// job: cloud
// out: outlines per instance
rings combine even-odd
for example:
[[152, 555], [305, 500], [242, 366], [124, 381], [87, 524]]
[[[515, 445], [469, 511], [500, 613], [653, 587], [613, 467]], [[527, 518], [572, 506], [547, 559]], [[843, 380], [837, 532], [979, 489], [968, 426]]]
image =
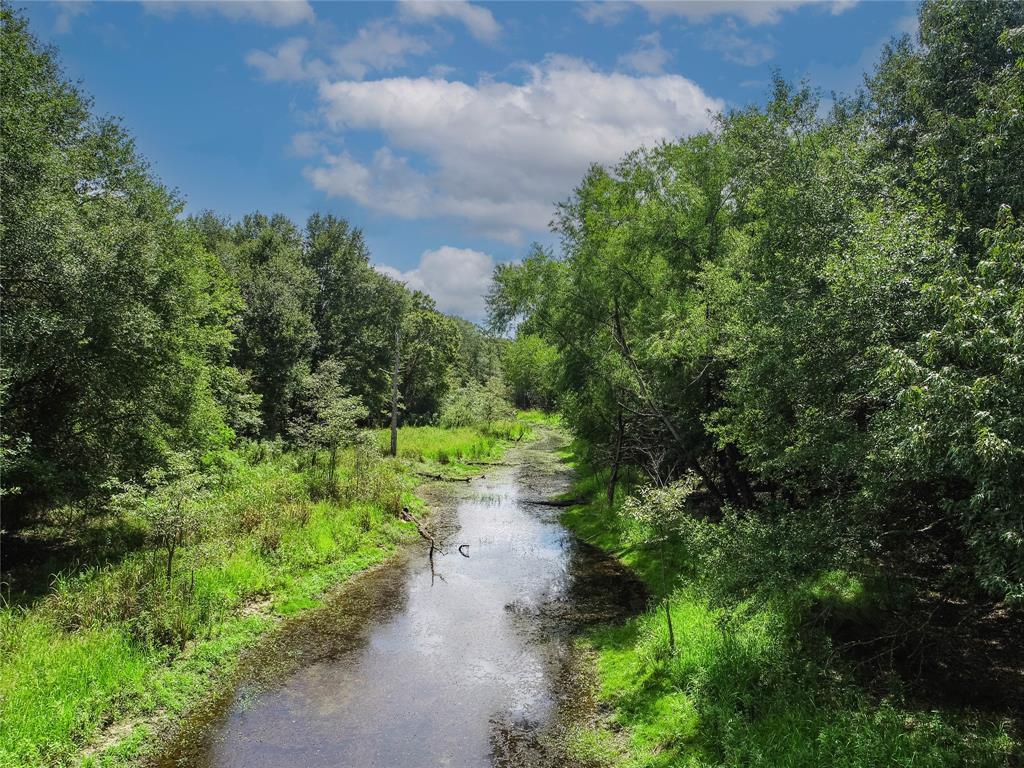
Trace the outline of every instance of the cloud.
[[368, 208], [386, 212], [407, 219], [424, 217], [431, 213], [430, 187], [426, 178], [411, 167], [406, 158], [396, 155], [389, 147], [382, 147], [375, 151], [370, 163], [363, 165], [346, 151], [339, 154], [324, 153], [319, 166], [306, 168], [305, 174], [315, 188], [334, 196], [349, 198]]
[[302, 131], [294, 135], [288, 149], [288, 153], [293, 156], [306, 158], [315, 156], [322, 151], [322, 146], [321, 137], [313, 132]]
[[[835, 16], [855, 6], [859, 0], [639, 0], [635, 5], [643, 6], [652, 20], [659, 21], [672, 17], [679, 17], [691, 22], [700, 23], [717, 16], [724, 16], [742, 19], [751, 25], [776, 24], [784, 12], [795, 10], [802, 6], [813, 5], [829, 9]], [[581, 14], [587, 22], [611, 25], [621, 22], [629, 12], [631, 4], [612, 0], [601, 2], [587, 2], [582, 5]]]
[[322, 61], [305, 62], [305, 58], [309, 45], [305, 38], [291, 38], [277, 47], [273, 53], [257, 50], [250, 51], [245, 57], [245, 61], [260, 72], [263, 79], [270, 81], [297, 81], [326, 74], [326, 69]]
[[409, 288], [427, 293], [434, 298], [440, 311], [461, 316], [473, 321], [481, 321], [485, 314], [485, 296], [490, 284], [495, 264], [494, 260], [489, 254], [476, 250], [445, 246], [423, 252], [416, 268], [404, 272], [387, 265], [374, 265], [377, 270], [388, 276], [405, 283]]
[[362, 78], [371, 70], [388, 70], [404, 66], [408, 55], [420, 55], [430, 51], [430, 46], [425, 40], [405, 33], [386, 21], [379, 20], [370, 23], [360, 29], [356, 37], [347, 43], [334, 49], [331, 55], [340, 72], [351, 77]]
[[494, 42], [501, 35], [501, 26], [495, 19], [490, 10], [462, 0], [403, 0], [399, 6], [399, 16], [407, 21], [416, 22], [436, 21], [442, 18], [448, 18], [460, 21], [474, 37], [485, 42]]
[[61, 0], [57, 3], [58, 11], [54, 24], [54, 33], [59, 35], [68, 34], [71, 30], [72, 24], [75, 18], [86, 13], [90, 10], [91, 3], [84, 0]]
[[437, 78], [393, 78], [368, 81], [321, 81], [318, 95], [326, 128], [337, 133], [353, 130], [380, 132], [388, 148], [376, 152], [367, 162], [347, 154], [325, 155], [305, 172], [315, 187], [328, 194], [351, 198], [371, 209], [410, 218], [445, 216], [467, 221], [475, 230], [509, 242], [519, 242], [524, 231], [545, 231], [556, 201], [564, 199], [592, 163], [612, 163], [632, 149], [709, 128], [710, 114], [722, 110], [724, 103], [707, 95], [693, 82], [679, 75], [638, 76], [599, 72], [583, 61], [554, 55], [528, 68], [524, 83], [483, 80], [474, 85]]
[[759, 41], [752, 38], [739, 34], [734, 23], [727, 23], [726, 28], [707, 31], [703, 39], [703, 47], [708, 50], [718, 50], [726, 60], [745, 66], [757, 66], [774, 58], [776, 52], [774, 46], [770, 41], [764, 40]]
[[599, 23], [609, 27], [619, 23], [628, 15], [635, 5], [634, 3], [617, 0], [600, 0], [592, 2], [581, 2], [579, 10], [580, 14], [588, 23]]
[[144, 0], [143, 4], [147, 12], [167, 17], [172, 16], [181, 10], [198, 15], [218, 14], [232, 21], [243, 21], [278, 27], [284, 27], [313, 21], [316, 17], [314, 11], [308, 0], [193, 0], [189, 1], [155, 0]]
[[405, 66], [408, 56], [425, 54], [431, 50], [426, 40], [405, 33], [386, 20], [375, 20], [361, 28], [353, 39], [326, 52], [328, 59], [307, 57], [310, 46], [305, 38], [291, 38], [271, 52], [252, 50], [244, 57], [247, 63], [259, 71], [263, 79], [270, 81], [296, 81], [338, 76], [360, 79], [375, 70], [386, 71]]
[[637, 49], [627, 54], [621, 55], [618, 59], [619, 66], [644, 74], [659, 74], [663, 72], [666, 65], [671, 58], [671, 54], [660, 45], [660, 34], [656, 32], [651, 34], [643, 36], [639, 39], [640, 44]]

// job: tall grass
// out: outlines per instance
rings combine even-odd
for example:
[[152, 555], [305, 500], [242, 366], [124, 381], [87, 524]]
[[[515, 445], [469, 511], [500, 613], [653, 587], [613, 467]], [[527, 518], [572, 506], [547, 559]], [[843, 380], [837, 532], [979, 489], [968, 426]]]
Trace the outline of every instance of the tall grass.
[[[831, 610], [848, 610], [852, 616], [865, 609], [865, 585], [848, 574], [833, 569], [783, 583], [764, 579], [756, 589], [736, 590], [732, 586], [746, 583], [738, 574], [700, 573], [694, 562], [716, 562], [718, 570], [745, 569], [741, 558], [718, 560], [693, 548], [719, 546], [711, 539], [676, 543], [667, 550], [671, 577], [667, 590], [676, 642], [675, 651], [670, 649], [664, 610], [660, 603], [626, 624], [596, 632], [586, 641], [593, 653], [607, 715], [572, 736], [569, 747], [582, 765], [643, 767], [766, 766], [782, 768], [812, 766], [884, 767], [1010, 766], [1022, 755], [1010, 721], [971, 712], [935, 709], [912, 704], [897, 688], [883, 695], [864, 690], [844, 663], [828, 655], [829, 639], [813, 623], [814, 609], [827, 599]], [[583, 537], [622, 558], [647, 581], [655, 598], [663, 598], [660, 551], [640, 546], [635, 524], [603, 500], [602, 477], [585, 475], [575, 493], [598, 498], [593, 504], [569, 509], [563, 520]]]
[[[423, 506], [412, 492], [419, 479], [408, 470], [410, 458], [439, 470], [443, 461], [485, 461], [498, 459], [510, 440], [521, 439], [530, 428], [522, 421], [479, 428], [402, 427], [398, 462], [364, 446], [343, 451], [331, 480], [310, 454], [284, 451], [280, 444], [258, 443], [218, 457], [211, 469], [216, 487], [197, 531], [175, 557], [171, 584], [166, 582], [164, 555], [146, 546], [103, 559], [93, 566], [52, 574], [52, 588], [43, 598], [0, 608], [0, 768], [77, 765], [84, 749], [109, 724], [186, 709], [234, 667], [240, 652], [273, 626], [273, 618], [312, 608], [326, 590], [387, 557], [399, 540], [416, 535], [396, 513], [404, 506]], [[102, 764], [122, 764], [153, 745], [153, 737], [142, 724], [121, 748], [114, 744]], [[121, 520], [119, 526], [140, 527], [141, 521]]]
[[[485, 425], [447, 428], [434, 426], [404, 427], [400, 429], [397, 454], [400, 459], [422, 462], [436, 462], [443, 465], [491, 461], [498, 459], [509, 442], [530, 438], [532, 431], [531, 424], [540, 422], [528, 417], [539, 412], [528, 412], [527, 417], [495, 421]], [[382, 452], [390, 448], [390, 430], [384, 429], [377, 432], [377, 445]]]

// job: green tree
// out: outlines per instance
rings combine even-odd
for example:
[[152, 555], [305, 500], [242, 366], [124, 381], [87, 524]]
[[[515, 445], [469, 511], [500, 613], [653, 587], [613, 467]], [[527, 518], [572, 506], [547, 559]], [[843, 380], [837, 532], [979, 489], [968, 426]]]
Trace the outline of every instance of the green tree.
[[367, 414], [360, 398], [351, 394], [343, 382], [345, 378], [345, 368], [339, 361], [329, 358], [320, 363], [316, 371], [305, 379], [301, 388], [301, 406], [289, 425], [289, 434], [297, 445], [312, 451], [313, 466], [317, 464], [317, 452], [322, 450], [327, 452], [326, 480], [329, 487], [333, 487], [339, 448], [354, 443], [358, 435], [358, 426]]
[[212, 385], [226, 361], [231, 338], [229, 322], [238, 305], [238, 293], [196, 236], [177, 221], [182, 204], [152, 179], [129, 138], [115, 122], [90, 117], [90, 102], [63, 79], [53, 55], [28, 34], [24, 20], [4, 4], [0, 37], [0, 248], [3, 252], [0, 282], [4, 431], [6, 435], [5, 484], [22, 490], [6, 499], [7, 520], [15, 521], [24, 508], [61, 498], [73, 500], [97, 494], [108, 477], [135, 478], [176, 451], [203, 451], [230, 438]]
[[145, 473], [142, 484], [129, 484], [114, 497], [112, 506], [126, 515], [137, 515], [145, 522], [148, 537], [164, 555], [164, 569], [167, 586], [171, 585], [175, 555], [188, 539], [200, 530], [204, 520], [204, 514], [210, 511], [205, 507], [210, 495], [207, 489], [206, 477], [196, 469], [190, 457], [176, 453], [168, 459], [166, 467], [153, 468]]
[[502, 372], [511, 389], [513, 401], [520, 407], [549, 409], [554, 403], [554, 381], [557, 374], [558, 355], [556, 349], [539, 336], [528, 334], [520, 334], [502, 350], [501, 363]]

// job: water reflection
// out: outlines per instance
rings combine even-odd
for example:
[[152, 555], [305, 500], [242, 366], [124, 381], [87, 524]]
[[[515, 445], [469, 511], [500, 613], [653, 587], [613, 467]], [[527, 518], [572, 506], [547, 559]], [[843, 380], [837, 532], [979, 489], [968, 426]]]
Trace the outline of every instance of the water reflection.
[[[288, 627], [230, 695], [198, 717], [161, 764], [256, 768], [262, 766], [311, 768], [523, 765], [544, 754], [543, 724], [550, 722], [562, 690], [572, 634], [587, 625], [636, 610], [643, 598], [636, 584], [599, 552], [574, 540], [559, 523], [555, 512], [523, 504], [521, 496], [557, 493], [569, 482], [566, 471], [545, 471], [543, 462], [526, 461], [455, 492], [460, 496], [431, 524], [436, 532], [445, 530], [444, 557], [435, 552], [433, 568], [419, 548], [364, 578], [328, 605]], [[468, 559], [456, 551], [460, 544], [468, 545]]]

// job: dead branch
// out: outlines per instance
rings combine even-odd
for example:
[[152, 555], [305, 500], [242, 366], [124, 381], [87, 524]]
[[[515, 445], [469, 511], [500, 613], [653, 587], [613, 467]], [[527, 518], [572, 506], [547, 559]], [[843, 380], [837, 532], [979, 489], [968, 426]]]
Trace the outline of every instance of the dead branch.
[[431, 533], [423, 527], [417, 519], [412, 514], [407, 507], [403, 507], [400, 514], [402, 519], [414, 524], [420, 536], [430, 544], [430, 552], [429, 556], [432, 562], [435, 549], [445, 554]]
[[437, 481], [452, 482], [462, 482], [469, 483], [471, 480], [484, 478], [485, 476], [481, 475], [480, 478], [467, 477], [467, 478], [452, 477], [439, 474], [435, 474], [419, 472], [415, 472], [417, 476]]
[[582, 498], [575, 498], [573, 499], [556, 500], [528, 499], [524, 500], [524, 503], [533, 505], [542, 506], [562, 508], [585, 504], [587, 500]]

